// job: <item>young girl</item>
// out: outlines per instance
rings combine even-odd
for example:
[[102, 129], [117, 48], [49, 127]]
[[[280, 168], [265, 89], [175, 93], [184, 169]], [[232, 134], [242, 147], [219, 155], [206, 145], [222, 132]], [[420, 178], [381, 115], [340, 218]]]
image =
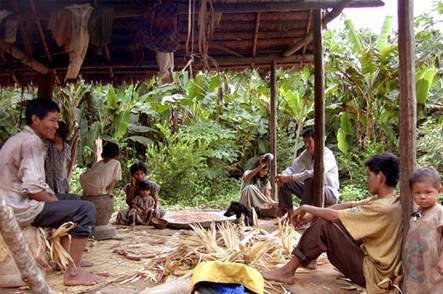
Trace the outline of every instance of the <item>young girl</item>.
[[269, 171], [269, 165], [273, 158], [271, 158], [271, 153], [267, 156], [261, 155], [259, 159], [253, 164], [250, 170], [246, 170], [242, 178], [242, 185], [240, 191], [241, 196], [240, 199], [240, 203], [251, 209], [257, 207], [265, 205], [272, 206], [275, 202], [271, 198], [271, 185], [270, 181], [268, 177]]
[[120, 210], [117, 216], [117, 223], [125, 225], [134, 224], [149, 225], [151, 218], [155, 216], [155, 200], [152, 196], [152, 192], [153, 192], [151, 183], [144, 181], [140, 181], [137, 185], [137, 189], [138, 193], [132, 200], [130, 208]]
[[404, 279], [406, 289], [408, 293], [443, 293], [443, 208], [438, 202], [438, 197], [441, 190], [441, 180], [436, 170], [432, 167], [418, 168], [410, 178], [410, 186], [413, 198], [415, 202], [419, 207], [417, 211], [412, 215], [410, 222], [410, 227], [405, 244], [405, 275]]
[[67, 142], [69, 133], [66, 123], [62, 121], [58, 122], [59, 127], [56, 132], [53, 140], [47, 140], [46, 145], [47, 151], [45, 161], [45, 168], [46, 182], [56, 194], [60, 193], [64, 194], [69, 192], [68, 166], [70, 166], [70, 160], [71, 162], [70, 154], [71, 150], [70, 146]]

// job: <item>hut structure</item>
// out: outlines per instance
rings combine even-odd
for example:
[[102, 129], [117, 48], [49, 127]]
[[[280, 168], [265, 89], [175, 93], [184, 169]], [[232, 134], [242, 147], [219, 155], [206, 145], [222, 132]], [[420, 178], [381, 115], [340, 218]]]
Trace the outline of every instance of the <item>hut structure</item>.
[[[324, 132], [324, 87], [322, 29], [346, 7], [375, 7], [384, 4], [379, 0], [157, 0], [2, 0], [0, 6], [0, 86], [37, 84], [39, 96], [51, 98], [53, 86], [77, 79], [80, 75], [84, 80], [108, 83], [143, 80], [157, 74], [167, 82], [172, 71], [186, 70], [192, 73], [199, 69], [216, 70], [240, 70], [248, 68], [259, 68], [271, 71], [270, 130], [270, 151], [275, 154], [276, 138], [276, 89], [275, 70], [276, 66], [297, 68], [314, 62], [315, 80], [315, 126], [318, 137], [317, 146], [321, 146]], [[398, 0], [400, 71], [400, 125], [401, 191], [408, 192], [407, 179], [415, 164], [415, 86], [413, 18], [413, 0]], [[319, 206], [322, 202], [323, 161], [315, 160], [316, 202]], [[17, 255], [17, 264], [33, 289], [42, 289], [42, 282], [32, 276], [23, 260]], [[407, 193], [403, 193], [404, 215], [409, 215], [411, 205]], [[7, 215], [0, 213], [0, 232], [6, 232]], [[17, 247], [23, 240], [11, 239], [8, 244]], [[316, 148], [316, 158], [322, 158], [323, 148]], [[5, 211], [4, 201], [0, 208]], [[276, 172], [275, 164], [272, 173]]]

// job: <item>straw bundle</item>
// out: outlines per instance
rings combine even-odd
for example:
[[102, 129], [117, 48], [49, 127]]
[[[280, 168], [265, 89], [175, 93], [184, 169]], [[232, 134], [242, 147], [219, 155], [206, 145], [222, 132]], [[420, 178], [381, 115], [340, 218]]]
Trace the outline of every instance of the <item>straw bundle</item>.
[[[183, 232], [174, 236], [171, 241], [172, 247], [161, 254], [142, 270], [135, 273], [122, 283], [131, 282], [140, 279], [148, 279], [160, 283], [174, 276], [182, 276], [190, 273], [200, 262], [216, 260], [227, 262], [235, 262], [242, 263], [255, 268], [261, 272], [285, 262], [293, 246], [300, 236], [289, 224], [283, 224], [279, 221], [279, 229], [271, 233], [255, 227], [247, 227], [231, 223], [222, 223], [217, 226], [213, 223], [208, 230], [199, 225], [191, 225], [193, 230]], [[277, 283], [266, 283], [267, 293], [286, 293], [282, 285]]]
[[[68, 252], [70, 249], [71, 236], [67, 233], [76, 226], [73, 222], [67, 222], [63, 224], [56, 230], [48, 229], [46, 231], [46, 235], [45, 242], [50, 261], [54, 262], [60, 269], [65, 270], [69, 263], [73, 262], [72, 258]], [[66, 237], [68, 242], [67, 247], [68, 251], [65, 250], [61, 241], [63, 237]]]

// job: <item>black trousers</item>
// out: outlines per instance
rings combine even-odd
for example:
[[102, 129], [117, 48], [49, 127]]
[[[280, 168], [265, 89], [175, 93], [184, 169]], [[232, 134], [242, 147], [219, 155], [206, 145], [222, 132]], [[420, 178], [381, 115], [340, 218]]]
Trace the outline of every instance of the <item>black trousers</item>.
[[95, 230], [96, 214], [96, 208], [91, 202], [82, 200], [78, 196], [67, 194], [57, 194], [59, 201], [45, 202], [43, 209], [37, 216], [32, 223], [32, 226], [41, 227], [57, 228], [64, 223], [71, 221], [77, 225], [68, 233], [73, 237], [81, 238], [88, 237], [93, 234]]

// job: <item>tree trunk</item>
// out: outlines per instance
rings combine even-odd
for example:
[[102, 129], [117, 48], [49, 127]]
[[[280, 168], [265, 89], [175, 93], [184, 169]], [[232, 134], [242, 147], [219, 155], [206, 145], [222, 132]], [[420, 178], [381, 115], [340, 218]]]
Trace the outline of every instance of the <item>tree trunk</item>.
[[44, 276], [37, 266], [29, 248], [26, 242], [10, 207], [6, 203], [3, 197], [0, 197], [0, 232], [6, 245], [8, 246], [10, 253], [14, 260], [20, 272], [22, 278], [30, 287], [33, 293], [53, 293], [46, 281]]

